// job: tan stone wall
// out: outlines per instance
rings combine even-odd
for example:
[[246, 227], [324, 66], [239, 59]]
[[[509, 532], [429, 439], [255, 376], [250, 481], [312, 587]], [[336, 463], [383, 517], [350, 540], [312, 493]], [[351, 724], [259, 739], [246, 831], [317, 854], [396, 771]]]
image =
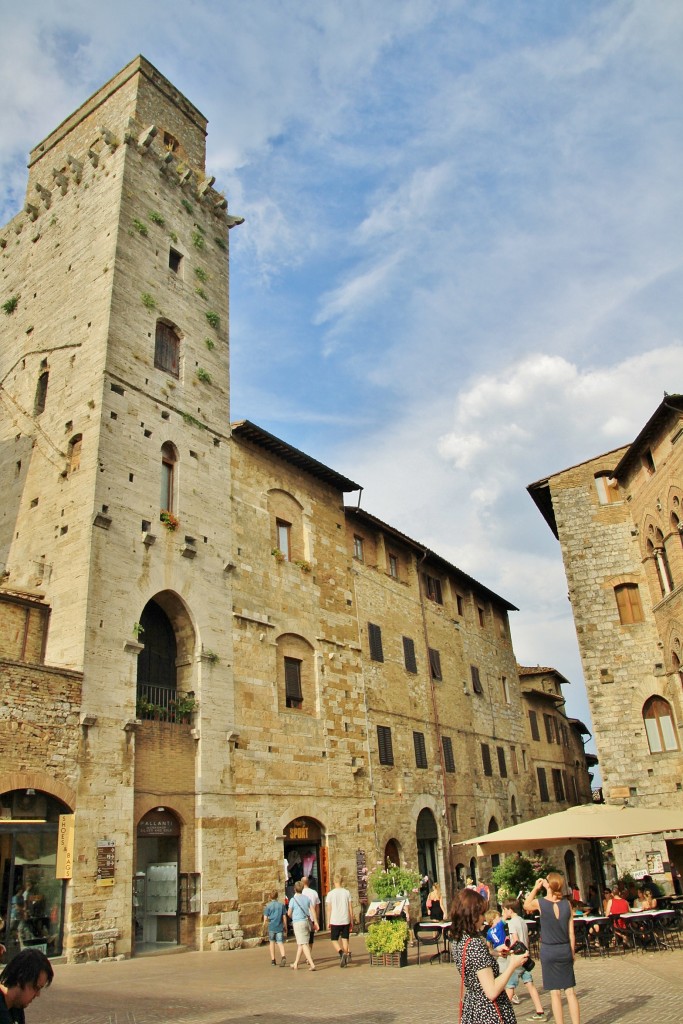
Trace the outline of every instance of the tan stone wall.
[[[550, 485], [600, 759], [605, 798], [645, 806], [682, 806], [680, 783], [683, 772], [683, 755], [679, 752], [650, 753], [642, 717], [643, 704], [656, 693], [668, 700], [674, 710], [675, 726], [683, 720], [680, 679], [673, 657], [683, 641], [683, 562], [680, 538], [672, 528], [672, 514], [680, 505], [683, 462], [680, 445], [672, 442], [680, 428], [680, 414], [673, 414], [668, 423], [660, 423], [658, 433], [647, 440], [656, 464], [656, 472], [649, 476], [638, 457], [621, 480], [616, 502], [601, 506], [594, 480], [596, 472], [613, 471], [628, 449], [621, 449], [551, 477]], [[672, 593], [663, 596], [646, 542], [657, 528], [663, 530], [674, 582]], [[613, 588], [620, 583], [637, 583], [644, 621], [630, 624], [621, 624]], [[621, 845], [620, 870], [637, 870], [651, 841], [644, 839]]]

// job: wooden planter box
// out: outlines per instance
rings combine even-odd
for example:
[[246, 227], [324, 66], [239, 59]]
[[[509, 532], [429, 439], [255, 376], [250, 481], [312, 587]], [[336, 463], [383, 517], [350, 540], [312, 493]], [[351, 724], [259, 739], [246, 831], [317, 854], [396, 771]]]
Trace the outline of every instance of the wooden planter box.
[[408, 960], [407, 948], [399, 953], [370, 954], [370, 965], [373, 966], [399, 967], [403, 967], [407, 966]]

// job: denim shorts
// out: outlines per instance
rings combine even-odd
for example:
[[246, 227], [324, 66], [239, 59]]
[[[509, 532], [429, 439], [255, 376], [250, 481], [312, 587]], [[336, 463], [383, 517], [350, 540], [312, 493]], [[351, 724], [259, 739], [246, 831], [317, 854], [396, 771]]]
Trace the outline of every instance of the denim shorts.
[[520, 980], [524, 983], [528, 983], [533, 981], [532, 974], [531, 972], [522, 969], [515, 970], [506, 984], [506, 989], [515, 989], [517, 986]]

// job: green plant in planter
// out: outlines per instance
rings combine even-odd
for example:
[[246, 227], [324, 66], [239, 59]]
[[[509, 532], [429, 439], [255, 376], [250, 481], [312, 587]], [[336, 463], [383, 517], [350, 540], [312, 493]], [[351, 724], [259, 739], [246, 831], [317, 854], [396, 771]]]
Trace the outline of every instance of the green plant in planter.
[[409, 896], [413, 892], [419, 889], [420, 876], [418, 872], [391, 864], [386, 868], [378, 867], [368, 876], [368, 889], [379, 900], [395, 898], [401, 895]]
[[179, 525], [179, 520], [173, 513], [167, 510], [162, 510], [160, 514], [160, 520], [169, 532], [175, 532]]
[[304, 560], [296, 560], [294, 564], [301, 569], [302, 572], [307, 573], [311, 573], [311, 566], [309, 562]]
[[193, 692], [191, 691], [185, 694], [181, 694], [169, 702], [169, 707], [172, 711], [176, 720], [187, 720], [197, 707], [197, 701]]
[[544, 858], [531, 860], [521, 855], [513, 857], [508, 857], [497, 867], [492, 871], [492, 879], [496, 889], [496, 894], [499, 901], [506, 899], [515, 899], [520, 891], [528, 892], [532, 889], [536, 879], [540, 877], [546, 877], [549, 872], [557, 870], [554, 865]]
[[272, 548], [271, 553], [277, 562], [281, 563], [285, 560], [285, 556], [283, 552], [278, 548]]
[[400, 953], [405, 949], [408, 939], [408, 923], [403, 920], [389, 920], [385, 919], [375, 924], [370, 925], [365, 937], [366, 947], [369, 953], [377, 955], [392, 953]]

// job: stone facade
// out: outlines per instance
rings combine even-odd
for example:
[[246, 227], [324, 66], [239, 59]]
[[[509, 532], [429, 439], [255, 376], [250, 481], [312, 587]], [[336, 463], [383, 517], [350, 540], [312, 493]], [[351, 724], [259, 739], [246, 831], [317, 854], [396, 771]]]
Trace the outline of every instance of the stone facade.
[[[143, 58], [135, 59], [32, 152], [26, 206], [0, 233], [1, 382], [0, 676], [5, 696], [0, 735], [7, 773], [3, 792], [45, 792], [75, 817], [73, 873], [65, 888], [63, 950], [71, 961], [129, 954], [141, 943], [181, 942], [201, 949], [233, 947], [258, 935], [265, 891], [285, 884], [283, 856], [313, 858], [321, 888], [341, 869], [355, 893], [363, 868], [390, 854], [438, 875], [449, 890], [473, 869], [488, 873], [491, 863], [465, 863], [453, 842], [543, 811], [535, 785], [526, 709], [509, 634], [509, 603], [420, 545], [343, 500], [359, 486], [248, 422], [229, 426], [228, 230], [237, 223], [204, 167], [206, 120]], [[166, 868], [179, 871], [179, 906], [142, 914], [159, 897]], [[579, 799], [589, 794], [584, 774]]]
[[[529, 491], [560, 542], [601, 764], [604, 794], [608, 802], [627, 802], [633, 806], [683, 807], [683, 756], [681, 752], [683, 632], [683, 550], [681, 529], [683, 492], [683, 399], [675, 395], [666, 397], [633, 444], [605, 454], [531, 485]], [[654, 854], [660, 854], [663, 868], [654, 875], [666, 887], [672, 886], [671, 864], [683, 870], [681, 842], [659, 836], [616, 843], [618, 870], [653, 874]]]

